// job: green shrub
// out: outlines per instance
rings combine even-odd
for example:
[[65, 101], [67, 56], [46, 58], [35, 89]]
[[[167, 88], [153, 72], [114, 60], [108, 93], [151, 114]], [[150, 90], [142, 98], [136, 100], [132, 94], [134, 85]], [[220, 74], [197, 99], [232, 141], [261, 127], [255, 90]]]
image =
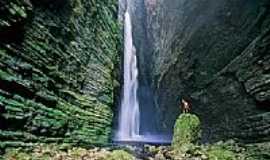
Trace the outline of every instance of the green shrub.
[[176, 150], [178, 150], [185, 146], [189, 145], [193, 143], [196, 143], [200, 137], [200, 122], [199, 118], [195, 115], [189, 114], [181, 114], [177, 120], [175, 124], [174, 130], [174, 134], [172, 143], [172, 147]]

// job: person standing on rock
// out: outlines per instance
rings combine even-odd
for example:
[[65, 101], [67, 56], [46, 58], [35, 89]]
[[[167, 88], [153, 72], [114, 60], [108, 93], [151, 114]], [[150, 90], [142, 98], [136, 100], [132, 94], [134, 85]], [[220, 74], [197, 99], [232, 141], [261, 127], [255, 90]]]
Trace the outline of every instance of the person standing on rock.
[[191, 109], [190, 104], [190, 102], [189, 104], [187, 100], [186, 102], [186, 100], [182, 98], [180, 105], [180, 110], [181, 108], [182, 113], [189, 113]]

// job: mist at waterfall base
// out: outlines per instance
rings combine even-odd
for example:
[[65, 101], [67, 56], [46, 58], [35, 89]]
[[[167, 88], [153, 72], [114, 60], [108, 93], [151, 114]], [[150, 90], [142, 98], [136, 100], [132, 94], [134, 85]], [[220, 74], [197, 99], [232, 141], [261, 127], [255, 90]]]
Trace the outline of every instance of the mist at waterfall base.
[[[133, 43], [132, 32], [132, 22], [130, 14], [127, 9], [124, 15], [124, 81], [119, 115], [118, 120], [118, 127], [114, 137], [114, 142], [130, 142], [151, 143], [155, 143], [159, 144], [164, 143], [171, 143], [171, 136], [159, 134], [158, 133], [155, 126], [158, 124], [155, 120], [154, 115], [155, 111], [153, 101], [153, 96], [150, 90], [147, 86], [139, 87], [138, 77], [139, 73], [137, 65], [137, 58], [136, 51], [135, 47]], [[140, 96], [137, 94], [140, 93]]]

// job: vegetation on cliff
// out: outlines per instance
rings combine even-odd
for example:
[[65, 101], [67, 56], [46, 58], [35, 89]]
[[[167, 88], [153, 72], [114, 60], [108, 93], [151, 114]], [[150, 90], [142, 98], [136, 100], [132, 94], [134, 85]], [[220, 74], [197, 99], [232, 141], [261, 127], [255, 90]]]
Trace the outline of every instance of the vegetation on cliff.
[[12, 146], [31, 146], [37, 143], [56, 143], [99, 144], [108, 142], [111, 134], [113, 113], [112, 108], [113, 102], [117, 68], [116, 65], [119, 61], [119, 31], [117, 19], [117, 0], [63, 0], [59, 1], [45, 0], [38, 1], [20, 0], [2, 0], [0, 10], [0, 149]]

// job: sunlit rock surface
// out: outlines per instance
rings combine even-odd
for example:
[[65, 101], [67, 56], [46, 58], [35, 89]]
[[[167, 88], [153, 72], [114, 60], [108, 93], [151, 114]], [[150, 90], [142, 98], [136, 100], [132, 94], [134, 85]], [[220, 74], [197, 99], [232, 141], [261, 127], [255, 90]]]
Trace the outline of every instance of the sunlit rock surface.
[[222, 138], [233, 137], [237, 137], [249, 141], [262, 141], [269, 140], [270, 96], [269, 72], [270, 66], [270, 46], [269, 41], [270, 35], [269, 27], [270, 29], [269, 1], [235, 0], [226, 0], [222, 1], [212, 0], [177, 0], [163, 1], [145, 0], [146, 12], [146, 19], [145, 23], [147, 36], [146, 40], [151, 44], [147, 46], [148, 51], [142, 59], [146, 59], [146, 62], [141, 64], [140, 68], [144, 68], [149, 76], [148, 81], [154, 91], [155, 101], [155, 106], [159, 113], [156, 118], [158, 119], [160, 130], [167, 131], [172, 131], [174, 123], [180, 111], [179, 106], [180, 98], [187, 97], [192, 101], [192, 112], [196, 113], [201, 119], [203, 132], [202, 141], [214, 141]]
[[119, 38], [117, 19], [117, 0], [68, 0], [54, 1], [50, 0], [32, 1], [2, 0], [0, 10], [0, 131], [0, 147], [15, 146], [30, 146], [37, 142], [62, 142], [83, 144], [88, 143], [107, 143], [111, 134], [112, 127], [114, 88], [118, 83], [114, 75], [118, 67], [115, 67], [119, 60], [118, 50]]
[[135, 157], [126, 151], [119, 149], [112, 150], [109, 148], [94, 148], [88, 149], [76, 147], [72, 147], [67, 145], [63, 145], [59, 146], [54, 144], [49, 144], [51, 145], [38, 145], [33, 148], [33, 149], [11, 148], [6, 149], [6, 152], [3, 158], [8, 160], [13, 159], [19, 160], [32, 159], [50, 159], [54, 160], [58, 159], [69, 160], [79, 160], [83, 159], [96, 160], [135, 160]]

